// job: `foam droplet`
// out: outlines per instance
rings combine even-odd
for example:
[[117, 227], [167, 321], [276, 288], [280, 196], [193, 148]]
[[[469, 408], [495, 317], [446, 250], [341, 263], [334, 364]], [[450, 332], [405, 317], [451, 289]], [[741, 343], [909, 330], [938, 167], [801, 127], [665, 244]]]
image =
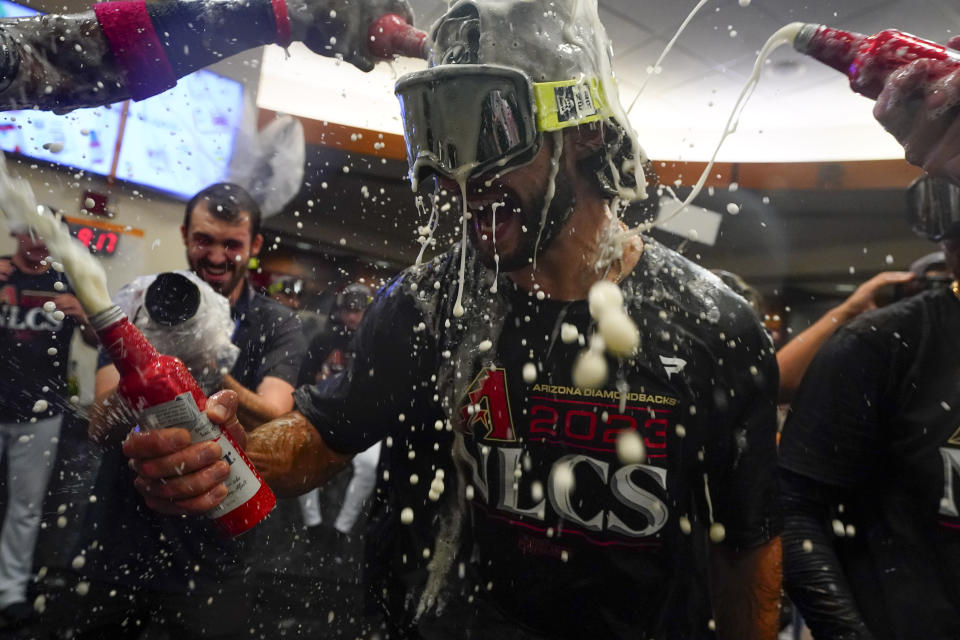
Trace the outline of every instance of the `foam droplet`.
[[560, 335], [562, 343], [569, 344], [578, 341], [580, 334], [578, 328], [574, 325], [567, 323], [562, 323]]
[[607, 310], [613, 308], [620, 308], [623, 304], [623, 296], [619, 287], [610, 281], [602, 280], [595, 283], [591, 288], [588, 297], [589, 309], [592, 317], [599, 318]]
[[626, 464], [638, 464], [643, 462], [645, 458], [645, 448], [642, 438], [634, 431], [621, 431], [616, 440], [616, 449], [617, 455], [621, 463]]
[[603, 338], [607, 349], [616, 356], [627, 357], [635, 353], [639, 345], [639, 332], [631, 318], [618, 307], [614, 310], [606, 311], [598, 321], [598, 331]]
[[402, 524], [408, 525], [412, 523], [414, 519], [414, 512], [412, 508], [406, 506], [401, 512], [400, 518]]
[[49, 404], [45, 399], [40, 399], [35, 402], [32, 409], [33, 413], [39, 413], [44, 412], [49, 408]]
[[47, 142], [42, 145], [42, 148], [50, 152], [55, 154], [59, 153], [63, 150], [64, 146], [63, 142]]
[[606, 382], [608, 374], [608, 369], [606, 361], [601, 352], [591, 349], [582, 352], [578, 357], [574, 365], [572, 377], [574, 385], [581, 388], [598, 388]]
[[542, 483], [538, 481], [534, 481], [531, 485], [531, 496], [534, 501], [538, 502], [543, 499], [543, 487]]
[[735, 203], [728, 203], [726, 207], [727, 212], [731, 215], [738, 215], [740, 212], [740, 206]]
[[554, 468], [551, 476], [551, 480], [553, 484], [559, 492], [568, 493], [574, 489], [575, 479], [573, 472], [569, 465], [562, 465]]
[[49, 301], [44, 302], [43, 306], [43, 310], [48, 313], [53, 313], [57, 309], [55, 302], [47, 300]]
[[527, 362], [523, 367], [522, 372], [523, 379], [527, 384], [531, 384], [535, 382], [537, 378], [537, 369], [535, 364], [531, 362]]
[[721, 543], [725, 538], [725, 528], [723, 524], [718, 522], [714, 522], [710, 527], [709, 532], [709, 536], [711, 541], [715, 543]]

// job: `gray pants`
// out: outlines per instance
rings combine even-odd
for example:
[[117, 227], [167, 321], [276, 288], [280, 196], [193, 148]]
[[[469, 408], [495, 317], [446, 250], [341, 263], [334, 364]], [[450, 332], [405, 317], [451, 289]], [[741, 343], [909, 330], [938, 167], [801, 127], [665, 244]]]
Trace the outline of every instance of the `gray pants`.
[[[358, 454], [352, 458], [353, 475], [348, 486], [344, 501], [334, 526], [340, 533], [348, 534], [352, 532], [354, 526], [361, 514], [364, 501], [372, 494], [376, 484], [376, 473], [382, 444], [378, 442], [365, 451]], [[300, 496], [299, 499], [305, 525], [309, 527], [321, 524], [322, 518], [319, 502], [319, 489], [314, 489], [309, 492]]]
[[33, 557], [47, 486], [55, 461], [62, 420], [61, 415], [31, 423], [0, 423], [0, 456], [6, 451], [8, 470], [8, 502], [0, 537], [0, 608], [26, 600], [27, 585], [32, 572]]

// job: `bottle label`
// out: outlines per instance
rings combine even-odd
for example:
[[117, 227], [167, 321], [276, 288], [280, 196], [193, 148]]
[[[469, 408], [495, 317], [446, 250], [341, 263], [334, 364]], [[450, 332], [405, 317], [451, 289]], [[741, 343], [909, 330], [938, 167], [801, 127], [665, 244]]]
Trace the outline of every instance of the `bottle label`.
[[140, 413], [139, 423], [147, 430], [176, 427], [187, 429], [191, 435], [191, 442], [214, 441], [220, 445], [223, 459], [230, 465], [230, 472], [224, 483], [228, 490], [228, 494], [218, 506], [207, 513], [208, 517], [217, 518], [226, 514], [245, 503], [256, 495], [261, 486], [261, 482], [239, 454], [231, 442], [221, 431], [219, 427], [211, 423], [205, 414], [200, 411], [191, 393], [186, 392], [177, 396], [174, 400], [147, 408]]

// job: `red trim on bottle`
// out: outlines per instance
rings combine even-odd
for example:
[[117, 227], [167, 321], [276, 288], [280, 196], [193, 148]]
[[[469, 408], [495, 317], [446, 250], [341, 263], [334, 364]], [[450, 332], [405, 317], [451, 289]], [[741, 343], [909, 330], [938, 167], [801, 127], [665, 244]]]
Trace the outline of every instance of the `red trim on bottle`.
[[126, 80], [134, 100], [141, 100], [162, 92], [174, 86], [177, 79], [148, 14], [144, 0], [123, 0], [94, 4], [93, 10], [110, 46], [111, 51]]
[[277, 37], [277, 44], [285, 48], [289, 47], [292, 42], [291, 28], [286, 0], [271, 0], [275, 21]]

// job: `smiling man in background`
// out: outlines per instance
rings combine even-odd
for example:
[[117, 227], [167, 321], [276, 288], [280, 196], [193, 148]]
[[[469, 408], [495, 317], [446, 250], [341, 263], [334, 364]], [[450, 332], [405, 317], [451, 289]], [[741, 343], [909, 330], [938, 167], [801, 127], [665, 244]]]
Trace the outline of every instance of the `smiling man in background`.
[[[273, 577], [271, 554], [290, 537], [268, 522], [238, 541], [225, 539], [206, 518], [169, 519], [146, 510], [130, 486], [131, 472], [123, 460], [118, 441], [133, 426], [129, 412], [109, 410], [119, 401], [114, 393], [120, 375], [104, 354], [96, 378], [97, 403], [91, 411], [89, 433], [106, 447], [95, 489], [99, 499], [91, 510], [86, 531], [87, 543], [98, 542], [87, 553], [84, 575], [92, 584], [85, 601], [98, 603], [100, 608], [88, 618], [79, 617], [76, 639], [115, 637], [131, 626], [126, 619], [159, 625], [182, 638], [233, 638], [248, 634], [255, 623], [274, 628], [282, 611], [249, 615], [260, 598], [254, 594]], [[260, 206], [245, 190], [235, 184], [221, 183], [205, 188], [188, 202], [181, 228], [190, 269], [229, 301], [234, 327], [231, 341], [241, 350], [231, 372], [223, 375], [222, 387], [235, 391], [240, 399], [239, 413], [249, 429], [292, 410], [294, 389], [306, 343], [296, 316], [288, 309], [253, 290], [247, 278], [249, 260], [258, 254], [262, 245]], [[243, 616], [227, 608], [239, 605]]]

